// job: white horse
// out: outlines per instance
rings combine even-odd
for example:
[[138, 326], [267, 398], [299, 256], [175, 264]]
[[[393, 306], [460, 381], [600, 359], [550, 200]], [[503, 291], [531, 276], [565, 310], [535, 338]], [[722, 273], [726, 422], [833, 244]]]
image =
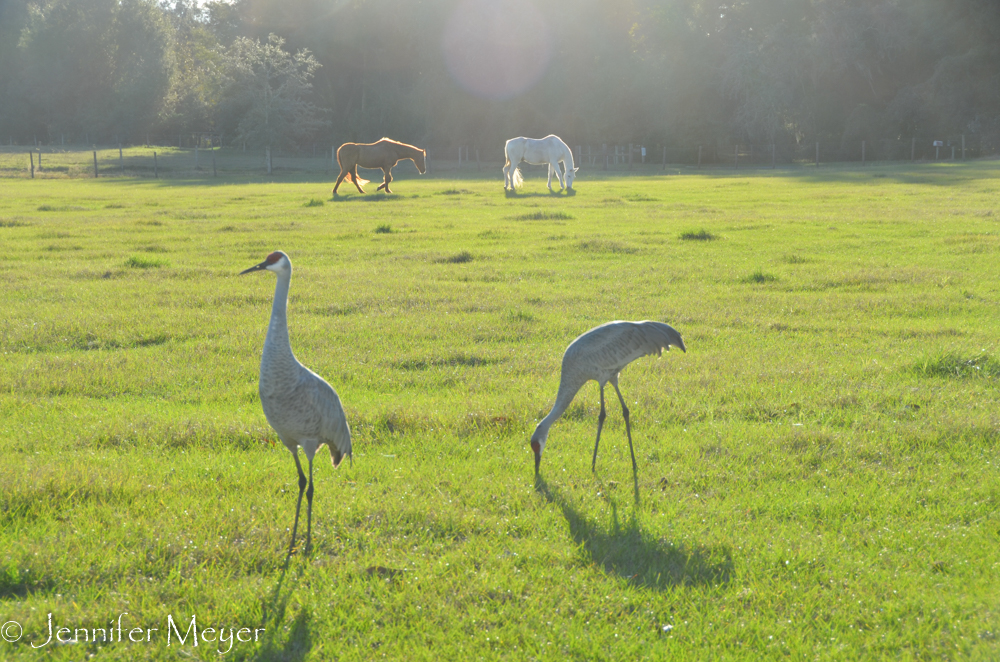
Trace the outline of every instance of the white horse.
[[[542, 139], [535, 139], [520, 137], [508, 140], [505, 146], [506, 162], [503, 169], [505, 181], [504, 189], [512, 191], [524, 182], [518, 166], [522, 160], [531, 164], [548, 164], [548, 189], [552, 192], [552, 177], [555, 172], [560, 184], [560, 189], [571, 189], [578, 168], [574, 166], [573, 156], [569, 147], [558, 136], [550, 135]], [[561, 160], [566, 172], [563, 174], [558, 165]]]

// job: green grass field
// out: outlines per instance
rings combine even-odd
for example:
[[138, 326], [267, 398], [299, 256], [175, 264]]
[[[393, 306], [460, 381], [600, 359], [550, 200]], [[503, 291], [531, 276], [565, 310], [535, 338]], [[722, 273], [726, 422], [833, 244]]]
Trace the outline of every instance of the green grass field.
[[[0, 327], [0, 614], [3, 660], [219, 659], [244, 660], [760, 660], [994, 660], [1000, 657], [1000, 409], [1000, 315], [1000, 161], [961, 164], [618, 177], [580, 171], [576, 196], [549, 195], [533, 169], [520, 196], [504, 197], [498, 171], [489, 180], [399, 177], [392, 195], [330, 197], [331, 181], [4, 179], [0, 207], [4, 310]], [[324, 451], [317, 455], [312, 555], [285, 556], [298, 493], [294, 462], [263, 419], [256, 374], [275, 282], [272, 273], [236, 274], [281, 248], [294, 262], [288, 322], [295, 355], [338, 389], [354, 434], [354, 462], [333, 470]], [[636, 360], [622, 375], [639, 466], [635, 484], [620, 409], [611, 390], [596, 475], [589, 470], [599, 404], [596, 384], [587, 385], [550, 434], [537, 485], [528, 436], [554, 402], [562, 351], [577, 334], [611, 319], [664, 320], [681, 331], [689, 350]]]

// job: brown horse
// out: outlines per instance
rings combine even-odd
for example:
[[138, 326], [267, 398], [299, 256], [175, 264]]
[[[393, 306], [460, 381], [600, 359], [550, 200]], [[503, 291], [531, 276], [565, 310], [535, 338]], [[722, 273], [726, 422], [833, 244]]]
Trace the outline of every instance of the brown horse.
[[389, 184], [392, 180], [391, 169], [401, 160], [412, 159], [421, 175], [425, 172], [426, 151], [411, 145], [384, 138], [372, 144], [344, 143], [337, 151], [337, 160], [342, 170], [332, 191], [335, 197], [339, 186], [348, 174], [360, 193], [364, 193], [362, 186], [369, 180], [360, 179], [357, 174], [357, 167], [372, 168], [381, 168], [384, 174], [384, 181], [377, 189], [385, 189], [386, 193], [390, 193]]

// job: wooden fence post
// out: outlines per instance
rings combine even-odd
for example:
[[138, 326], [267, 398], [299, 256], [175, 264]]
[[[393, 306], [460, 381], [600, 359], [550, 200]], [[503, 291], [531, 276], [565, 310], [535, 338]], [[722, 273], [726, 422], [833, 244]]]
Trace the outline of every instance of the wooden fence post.
[[629, 146], [628, 163], [628, 169], [631, 171], [633, 168], [633, 160], [634, 146], [630, 142]]
[[663, 149], [663, 154], [662, 165], [664, 172], [666, 168], [666, 146], [664, 146]]
[[42, 163], [42, 153], [40, 147], [38, 149], [39, 160], [38, 158], [38, 169], [40, 172], [43, 168]]
[[120, 169], [122, 173], [123, 175], [124, 173], [124, 169], [123, 156], [121, 144], [119, 142], [119, 151]]
[[962, 145], [962, 160], [964, 161], [966, 157], [965, 154], [966, 149], [965, 146], [965, 136], [963, 133], [961, 137]]
[[154, 160], [154, 178], [158, 178], [158, 167], [157, 158], [157, 154], [154, 150], [153, 154]]
[[[953, 162], [955, 159], [955, 146], [953, 145], [952, 144], [951, 149], [952, 152], [951, 159]], [[40, 161], [41, 163], [41, 159], [40, 157]]]
[[94, 175], [95, 178], [98, 178], [99, 174], [98, 169], [98, 164], [97, 160], [96, 149], [93, 153]]
[[271, 152], [269, 145], [266, 148], [266, 161], [267, 173], [269, 176], [272, 172]]
[[819, 155], [820, 143], [816, 141], [815, 150], [815, 164], [818, 168], [819, 164]]
[[735, 147], [734, 160], [734, 168], [738, 168], [738, 156], [739, 148], [738, 143]]
[[773, 142], [771, 146], [772, 156], [772, 169], [775, 169], [776, 165], [776, 147], [774, 143]]
[[866, 141], [862, 139], [862, 166], [864, 166], [866, 162]]
[[215, 151], [214, 147], [213, 146], [212, 153], [212, 161], [213, 177], [217, 176], [216, 168]]
[[477, 164], [477, 172], [481, 172], [481, 165], [479, 151], [478, 147], [475, 151]]
[[701, 167], [702, 161], [702, 146], [698, 146], [698, 159], [697, 166], [700, 170]]
[[914, 136], [911, 140], [911, 162], [915, 162], [915, 138]]
[[35, 169], [33, 155], [33, 151], [29, 150], [30, 170], [30, 175], [32, 179], [34, 179]]

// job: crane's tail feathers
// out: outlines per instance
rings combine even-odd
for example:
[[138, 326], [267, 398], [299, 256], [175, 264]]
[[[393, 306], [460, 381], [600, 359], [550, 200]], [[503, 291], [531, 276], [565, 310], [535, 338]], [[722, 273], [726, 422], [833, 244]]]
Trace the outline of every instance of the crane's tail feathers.
[[332, 444], [327, 444], [331, 455], [332, 464], [335, 468], [339, 466], [343, 459], [346, 457], [350, 459], [351, 464], [353, 464], [353, 457], [351, 451], [349, 450], [345, 453], [343, 452]]
[[660, 356], [664, 347], [668, 352], [671, 345], [680, 349], [686, 353], [686, 347], [680, 334], [674, 328], [667, 324], [653, 321], [647, 321], [643, 323], [649, 328], [655, 330], [657, 343], [660, 349], [658, 353]]

